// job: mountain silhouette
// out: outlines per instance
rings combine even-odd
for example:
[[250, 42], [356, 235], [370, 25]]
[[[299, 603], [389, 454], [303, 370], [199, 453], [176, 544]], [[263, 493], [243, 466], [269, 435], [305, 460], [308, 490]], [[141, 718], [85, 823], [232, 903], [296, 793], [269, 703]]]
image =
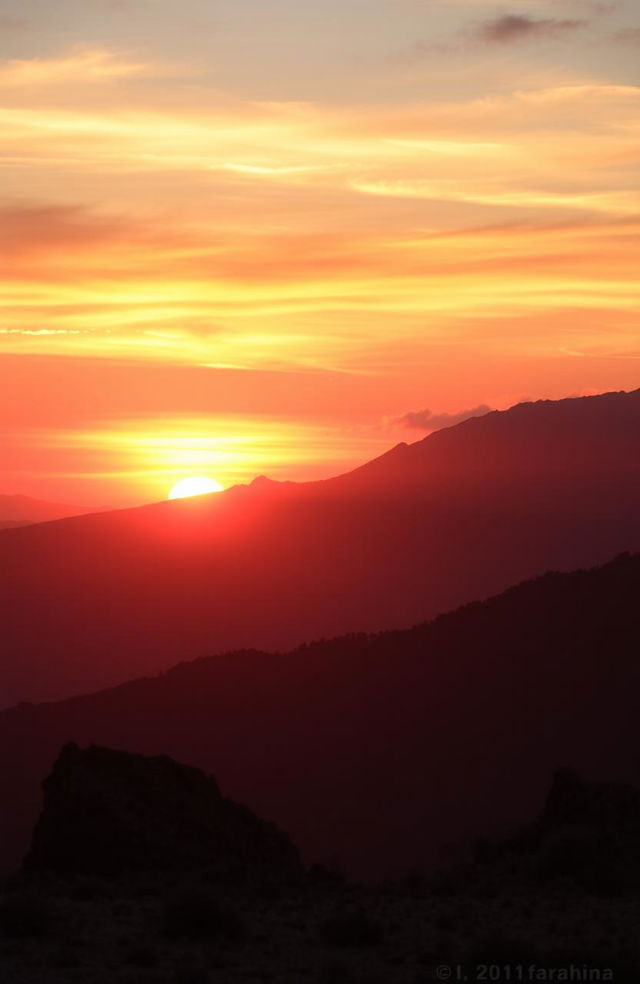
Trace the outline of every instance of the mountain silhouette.
[[287, 649], [308, 639], [355, 631], [407, 626], [550, 569], [570, 569], [604, 562], [623, 550], [640, 548], [640, 390], [594, 397], [525, 404], [470, 420], [409, 445], [403, 444], [350, 473], [329, 480], [303, 484], [259, 481], [216, 494], [0, 532], [0, 621], [5, 658], [0, 667], [0, 707], [25, 699], [58, 699], [165, 669], [177, 661], [233, 648]]
[[73, 506], [66, 504], [48, 502], [21, 495], [14, 495], [0, 494], [0, 529], [17, 527], [56, 520], [99, 511], [95, 508]]
[[587, 571], [551, 573], [408, 630], [346, 636], [309, 645], [283, 655], [244, 650], [184, 663], [163, 674], [86, 696], [42, 705], [22, 705], [0, 713], [0, 866], [17, 865], [40, 807], [39, 785], [64, 742], [96, 743], [149, 755], [166, 754], [216, 775], [226, 794], [289, 831], [308, 863], [338, 857], [350, 872], [361, 875], [395, 874], [434, 862], [446, 844], [520, 823], [532, 814], [546, 790], [549, 775], [563, 764], [588, 777], [639, 783], [637, 640], [640, 636], [640, 555], [623, 555], [607, 565]]

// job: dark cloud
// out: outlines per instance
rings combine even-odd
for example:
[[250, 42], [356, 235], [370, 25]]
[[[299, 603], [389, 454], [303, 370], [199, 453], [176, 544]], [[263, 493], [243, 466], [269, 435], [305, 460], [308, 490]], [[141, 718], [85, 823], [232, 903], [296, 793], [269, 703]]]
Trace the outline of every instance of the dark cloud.
[[613, 35], [613, 41], [635, 45], [640, 45], [640, 27], [629, 27], [619, 31]]
[[484, 41], [502, 43], [510, 43], [528, 39], [561, 37], [578, 29], [585, 24], [585, 20], [575, 19], [556, 19], [552, 18], [538, 19], [524, 15], [506, 14], [489, 20], [480, 24], [475, 35]]
[[434, 414], [428, 409], [415, 412], [409, 412], [396, 419], [394, 423], [407, 428], [429, 431], [435, 431], [446, 427], [450, 427], [474, 417], [482, 416], [492, 411], [491, 407], [487, 405], [481, 405], [453, 414], [446, 413]]
[[[589, 19], [577, 18], [536, 18], [525, 15], [513, 14], [506, 14], [477, 23], [470, 29], [464, 29], [454, 38], [437, 41], [420, 40], [394, 54], [393, 61], [402, 65], [423, 61], [432, 56], [461, 53], [466, 50], [470, 41], [506, 44], [538, 39], [560, 39], [584, 27], [589, 23]], [[587, 3], [590, 15], [608, 12], [608, 4]], [[617, 40], [633, 42], [635, 29], [621, 32], [616, 36]]]

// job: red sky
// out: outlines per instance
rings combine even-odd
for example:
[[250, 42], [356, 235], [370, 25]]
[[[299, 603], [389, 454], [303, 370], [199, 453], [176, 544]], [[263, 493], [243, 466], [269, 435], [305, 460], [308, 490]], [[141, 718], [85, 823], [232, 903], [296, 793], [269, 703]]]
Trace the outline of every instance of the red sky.
[[504, 8], [479, 0], [347, 0], [317, 8], [287, 0], [183, 0], [71, 0], [59, 5], [27, 0], [19, 7], [0, 0], [6, 57], [0, 63], [2, 283], [0, 287], [0, 415], [3, 451], [0, 490], [86, 504], [121, 504], [163, 497], [172, 483], [189, 474], [206, 474], [227, 485], [261, 474], [299, 479], [334, 474], [425, 431], [398, 422], [405, 414], [430, 409], [436, 417], [486, 405], [501, 408], [523, 399], [632, 388], [639, 384], [637, 236], [640, 219], [637, 166], [640, 95], [637, 73], [638, 28], [632, 2], [517, 0]]

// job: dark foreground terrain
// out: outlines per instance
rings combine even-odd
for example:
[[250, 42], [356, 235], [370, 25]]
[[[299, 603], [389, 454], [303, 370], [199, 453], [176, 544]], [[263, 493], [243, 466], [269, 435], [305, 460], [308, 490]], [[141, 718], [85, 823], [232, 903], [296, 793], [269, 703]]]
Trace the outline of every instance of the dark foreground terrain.
[[[70, 883], [52, 881], [35, 889], [26, 881], [3, 898], [8, 912], [23, 908], [24, 937], [11, 934], [2, 938], [0, 962], [3, 984], [227, 984], [250, 982], [333, 984], [414, 984], [456, 978], [457, 963], [470, 980], [529, 980], [634, 982], [640, 980], [639, 938], [640, 897], [604, 898], [566, 887], [468, 893], [451, 887], [434, 892], [417, 880], [380, 887], [305, 888], [272, 899], [227, 897], [197, 885], [159, 891], [152, 882], [129, 887], [82, 878]], [[188, 939], [178, 935], [180, 905], [193, 921], [210, 921]], [[500, 967], [500, 977], [483, 975], [482, 965]], [[441, 965], [452, 968], [452, 977], [436, 976]]]
[[[502, 836], [459, 847], [459, 856], [428, 877], [415, 872], [403, 879], [370, 886], [348, 884], [337, 871], [316, 866], [305, 872], [287, 835], [245, 809], [222, 798], [213, 779], [164, 757], [149, 758], [93, 747], [66, 746], [45, 784], [44, 808], [21, 872], [6, 880], [0, 898], [0, 967], [2, 984], [205, 984], [241, 982], [315, 982], [319, 984], [412, 984], [444, 980], [597, 981], [636, 982], [640, 977], [640, 794], [632, 787], [615, 783], [590, 783], [565, 770], [557, 771], [542, 811], [533, 821]], [[107, 860], [118, 874], [106, 875]]]

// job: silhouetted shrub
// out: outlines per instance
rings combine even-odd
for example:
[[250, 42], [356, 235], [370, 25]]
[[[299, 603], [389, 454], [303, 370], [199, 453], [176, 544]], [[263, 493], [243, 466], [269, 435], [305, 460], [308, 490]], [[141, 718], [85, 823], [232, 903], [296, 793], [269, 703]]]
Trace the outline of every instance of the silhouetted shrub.
[[156, 952], [149, 947], [141, 946], [132, 947], [128, 952], [126, 956], [126, 962], [128, 965], [142, 968], [153, 968], [157, 966], [158, 962], [158, 958]]
[[107, 890], [104, 881], [96, 878], [86, 877], [81, 877], [71, 883], [69, 890], [69, 897], [75, 901], [93, 901], [100, 898], [104, 898], [107, 894]]
[[0, 905], [0, 931], [6, 936], [13, 938], [41, 937], [47, 934], [51, 927], [51, 914], [49, 905], [43, 899], [38, 896], [26, 893], [17, 893], [6, 896]]
[[164, 907], [162, 932], [166, 937], [189, 940], [204, 940], [218, 938], [229, 940], [240, 940], [245, 934], [245, 927], [241, 916], [230, 906], [221, 902], [216, 896], [208, 892], [196, 890], [180, 894], [167, 901]]
[[579, 828], [565, 831], [547, 840], [538, 857], [538, 874], [544, 880], [564, 880], [593, 893], [606, 896], [621, 894], [633, 887], [637, 877], [637, 869], [630, 865], [631, 854], [624, 851], [624, 844], [620, 846], [594, 831]]
[[431, 885], [429, 880], [423, 871], [415, 869], [409, 872], [400, 884], [400, 893], [416, 899], [423, 898], [431, 895]]
[[593, 834], [589, 831], [572, 831], [563, 833], [549, 837], [540, 852], [538, 860], [538, 873], [543, 880], [566, 879], [573, 881], [582, 877], [582, 873], [592, 860], [594, 847], [592, 840]]
[[355, 984], [356, 979], [354, 969], [342, 961], [331, 960], [330, 962], [322, 963], [317, 969], [315, 977], [316, 984]]
[[377, 945], [382, 937], [381, 927], [362, 909], [354, 909], [331, 916], [320, 925], [320, 940], [327, 945], [343, 947], [364, 947]]
[[54, 969], [59, 970], [65, 970], [78, 968], [82, 965], [80, 957], [73, 947], [68, 945], [64, 945], [51, 953], [49, 957], [49, 966]]
[[211, 978], [209, 972], [203, 968], [179, 968], [174, 971], [174, 984], [209, 984]]
[[434, 924], [436, 929], [441, 931], [452, 932], [458, 929], [458, 921], [453, 913], [449, 910], [444, 910], [439, 912], [436, 916]]
[[459, 864], [440, 869], [431, 876], [429, 884], [431, 891], [435, 896], [444, 897], [451, 897], [465, 894], [473, 884], [476, 879], [476, 873], [472, 865], [465, 864]]
[[308, 869], [306, 877], [307, 884], [313, 888], [336, 889], [343, 887], [346, 882], [346, 877], [344, 873], [337, 864], [329, 864], [315, 863]]
[[478, 964], [495, 964], [500, 965], [525, 963], [535, 961], [538, 955], [536, 946], [532, 941], [518, 937], [496, 933], [478, 938], [470, 944], [465, 955], [466, 964], [472, 968]]

